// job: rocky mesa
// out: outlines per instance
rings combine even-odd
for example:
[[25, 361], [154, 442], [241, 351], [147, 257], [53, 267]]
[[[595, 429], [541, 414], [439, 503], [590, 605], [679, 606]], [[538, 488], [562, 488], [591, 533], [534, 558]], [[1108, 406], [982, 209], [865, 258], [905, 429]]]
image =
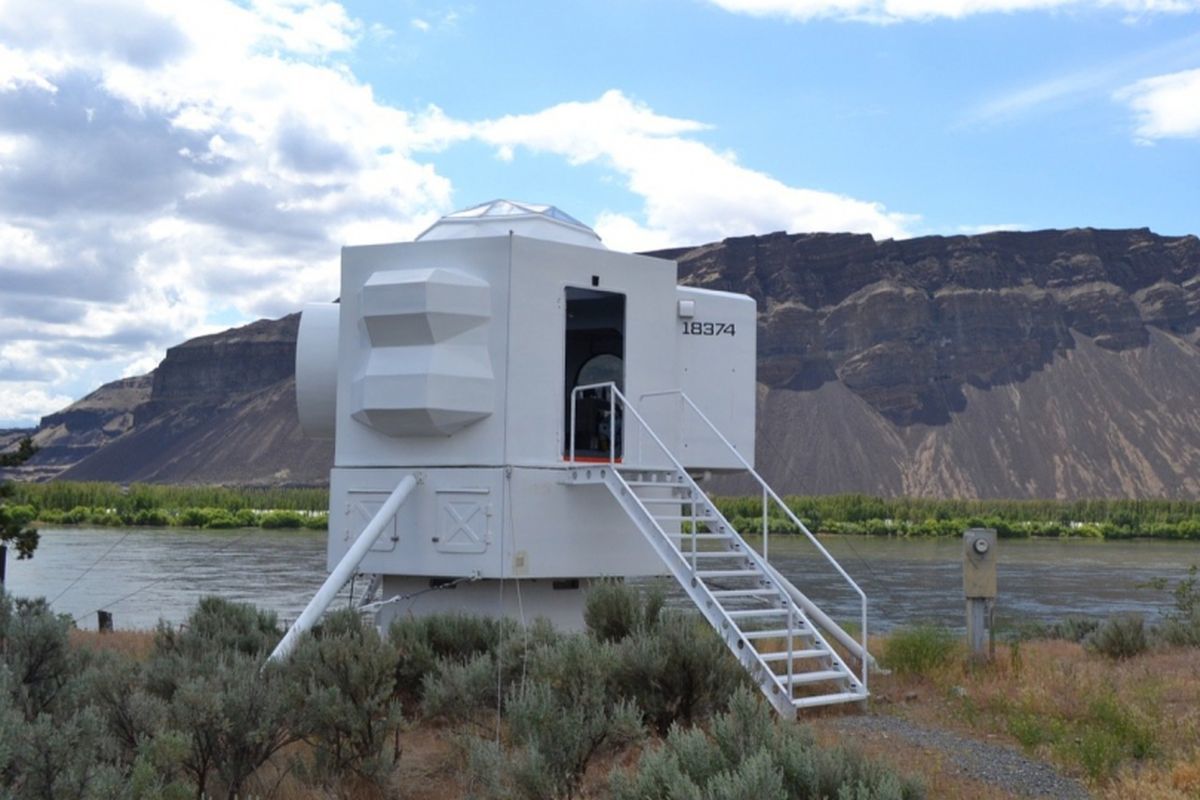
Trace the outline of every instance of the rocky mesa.
[[[866, 235], [777, 233], [654, 253], [678, 261], [681, 282], [750, 294], [759, 302], [759, 466], [780, 490], [795, 493], [866, 492], [889, 495], [1001, 497], [1200, 496], [1200, 240], [1193, 236], [1165, 237], [1143, 230], [1074, 229], [880, 241]], [[173, 348], [152, 375], [111, 384], [43, 421], [34, 439], [45, 448], [29, 468], [65, 467], [65, 478], [196, 482], [315, 483], [326, 481], [332, 453], [328, 443], [307, 440], [298, 429], [291, 394], [297, 315], [195, 339]]]

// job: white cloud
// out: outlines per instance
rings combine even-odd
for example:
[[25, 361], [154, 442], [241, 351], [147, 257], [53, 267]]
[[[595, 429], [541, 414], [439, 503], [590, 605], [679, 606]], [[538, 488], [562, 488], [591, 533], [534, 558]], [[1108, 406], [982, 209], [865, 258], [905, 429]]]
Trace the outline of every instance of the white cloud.
[[979, 14], [1065, 9], [1094, 9], [1115, 10], [1130, 15], [1141, 15], [1163, 13], [1188, 13], [1200, 10], [1200, 0], [709, 0], [715, 5], [729, 12], [762, 17], [775, 17], [798, 21], [808, 21], [816, 19], [832, 19], [878, 23], [931, 20], [937, 18], [957, 19]]
[[336, 59], [354, 47], [364, 28], [337, 3], [314, 0], [257, 0], [246, 6], [215, 0], [193, 4], [166, 2], [54, 3], [18, 0], [5, 3], [0, 19], [0, 306], [0, 338], [18, 358], [0, 364], [0, 382], [20, 374], [17, 361], [52, 365], [42, 380], [4, 384], [6, 416], [31, 421], [94, 387], [95, 382], [156, 361], [168, 345], [210, 330], [209, 315], [232, 307], [248, 319], [291, 312], [309, 299], [328, 300], [337, 294], [337, 250], [342, 244], [409, 237], [450, 205], [450, 183], [415, 154], [441, 146], [460, 129], [437, 109], [411, 113], [383, 104]]
[[966, 110], [959, 123], [967, 126], [1003, 123], [1048, 107], [1060, 112], [1072, 104], [1097, 101], [1112, 96], [1116, 88], [1129, 84], [1137, 77], [1162, 70], [1164, 65], [1193, 63], [1200, 41], [1200, 34], [1192, 33], [1157, 46], [1117, 58], [1109, 58], [1083, 69], [1048, 77], [1032, 84], [1015, 88], [991, 97]]
[[509, 158], [519, 149], [564, 156], [572, 165], [598, 162], [622, 176], [629, 190], [642, 199], [644, 224], [620, 213], [604, 213], [597, 222], [597, 230], [608, 245], [617, 249], [633, 250], [708, 242], [729, 236], [778, 231], [865, 231], [884, 238], [905, 236], [914, 217], [887, 211], [883, 206], [833, 193], [790, 186], [764, 173], [740, 165], [732, 153], [718, 151], [689, 135], [708, 129], [704, 123], [663, 116], [613, 90], [594, 101], [564, 103], [534, 114], [505, 117], [475, 125], [475, 136], [496, 147], [499, 157]]
[[1200, 138], [1200, 68], [1153, 77], [1139, 81], [1118, 91], [1115, 95], [1116, 99], [1129, 105], [1135, 114], [1136, 122], [1135, 134], [1141, 142], [1148, 143], [1165, 138]]
[[[626, 185], [641, 206], [641, 214], [601, 213], [595, 226], [612, 248], [639, 250], [776, 230], [857, 230], [884, 236], [903, 236], [911, 219], [860, 199], [790, 186], [700, 141], [709, 126], [660, 114], [614, 90], [591, 102], [562, 103], [538, 113], [474, 122], [454, 118], [435, 106], [406, 111], [383, 102], [348, 69], [346, 57], [374, 29], [350, 18], [339, 4], [322, 0], [180, 3], [167, 0], [45, 3], [38, 0], [0, 0], [0, 318], [0, 416], [29, 424], [103, 382], [154, 365], [168, 347], [239, 315], [246, 319], [290, 313], [309, 300], [330, 300], [338, 291], [337, 249], [344, 244], [408, 240], [452, 206], [451, 184], [428, 160], [455, 143], [479, 139], [511, 159], [530, 151], [557, 155], [572, 164], [598, 164]], [[431, 20], [437, 28], [455, 25], [452, 12]]]
[[960, 225], [956, 227], [956, 231], [961, 234], [970, 235], [976, 235], [997, 232], [1003, 232], [1028, 230], [1030, 226], [1019, 223], [982, 223], [984, 224], [964, 225]]
[[23, 381], [11, 382], [0, 381], [0, 419], [0, 427], [32, 427], [41, 416], [67, 405], [75, 399], [61, 394], [48, 393], [44, 384]]

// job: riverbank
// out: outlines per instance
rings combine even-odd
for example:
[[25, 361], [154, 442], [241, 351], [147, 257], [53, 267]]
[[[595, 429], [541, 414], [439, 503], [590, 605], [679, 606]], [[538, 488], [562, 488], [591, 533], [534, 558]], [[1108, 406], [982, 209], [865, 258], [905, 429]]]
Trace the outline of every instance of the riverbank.
[[[1110, 539], [1151, 538], [1200, 541], [1200, 502], [1180, 500], [950, 500], [919, 498], [878, 498], [859, 494], [816, 497], [790, 496], [785, 499], [789, 507], [813, 532], [869, 536], [930, 537], [960, 536], [969, 527], [994, 527], [1002, 538], [1079, 538]], [[140, 526], [169, 526], [220, 529], [243, 527], [324, 529], [327, 525], [328, 489], [306, 488], [134, 485], [126, 487], [109, 483], [52, 482], [43, 484], [12, 484], [14, 505], [26, 507], [41, 525]], [[717, 497], [714, 502], [739, 532], [754, 533], [762, 530], [762, 504], [758, 497]], [[771, 533], [792, 534], [800, 531], [777, 507], [768, 509], [767, 527]]]

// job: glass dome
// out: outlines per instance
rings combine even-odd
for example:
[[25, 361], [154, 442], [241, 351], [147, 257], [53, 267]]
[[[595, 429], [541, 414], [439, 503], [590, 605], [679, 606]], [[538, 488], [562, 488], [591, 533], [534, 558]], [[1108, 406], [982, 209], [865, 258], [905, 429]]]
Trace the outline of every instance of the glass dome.
[[446, 215], [416, 237], [416, 241], [425, 241], [496, 236], [511, 234], [593, 247], [603, 247], [600, 238], [592, 229], [570, 215], [549, 204], [526, 203], [502, 199], [497, 199]]

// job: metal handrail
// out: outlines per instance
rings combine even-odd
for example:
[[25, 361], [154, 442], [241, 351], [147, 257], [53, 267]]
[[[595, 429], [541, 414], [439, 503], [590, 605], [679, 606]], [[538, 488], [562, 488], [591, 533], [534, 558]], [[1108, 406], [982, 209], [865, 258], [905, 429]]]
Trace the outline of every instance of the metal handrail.
[[[862, 638], [861, 677], [863, 688], [867, 687], [869, 657], [867, 647], [867, 599], [865, 593], [828, 552], [738, 451], [681, 389], [642, 394], [640, 398], [678, 394], [701, 418], [726, 446], [734, 453], [745, 468], [759, 483], [767, 494], [778, 503], [849, 585], [859, 595], [861, 603], [861, 634]], [[575, 464], [575, 417], [577, 393], [588, 390], [604, 388], [610, 390], [610, 415], [614, 413], [616, 398], [620, 398], [623, 408], [631, 414], [659, 448], [677, 471], [692, 483], [695, 491], [700, 491], [683, 466], [649, 424], [616, 386], [614, 381], [577, 386], [572, 390], [571, 403], [571, 426], [570, 461]], [[751, 548], [747, 555], [768, 570], [772, 570], [768, 562]], [[610, 463], [615, 464], [613, 445], [610, 440]], [[695, 534], [697, 527], [693, 522], [693, 551], [695, 548]], [[693, 571], [695, 571], [695, 561], [693, 556]]]
[[[690, 398], [683, 390], [665, 390], [641, 394], [641, 400], [652, 397], [678, 395], [700, 418], [717, 437], [735, 456], [749, 474], [758, 482], [764, 493], [764, 497], [769, 496], [782, 508], [788, 517], [819, 551], [860, 598], [861, 604], [861, 643], [863, 654], [862, 662], [864, 687], [866, 685], [867, 665], [867, 597], [865, 593], [804, 524], [736, 448]], [[764, 517], [766, 514], [766, 506], [764, 502]]]

